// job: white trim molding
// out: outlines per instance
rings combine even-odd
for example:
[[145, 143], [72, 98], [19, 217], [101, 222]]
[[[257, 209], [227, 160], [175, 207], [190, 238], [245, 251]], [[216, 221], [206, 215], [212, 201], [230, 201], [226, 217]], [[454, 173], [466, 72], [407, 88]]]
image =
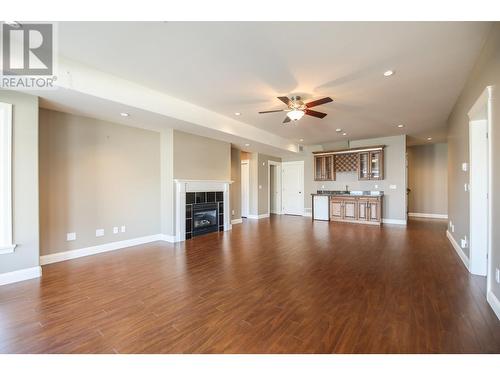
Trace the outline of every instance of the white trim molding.
[[40, 257], [40, 264], [44, 265], [67, 260], [83, 257], [100, 253], [123, 249], [129, 247], [157, 241], [168, 241], [166, 235], [160, 234], [145, 236], [126, 240], [113, 242], [89, 247], [73, 250], [44, 255]]
[[408, 213], [408, 216], [411, 217], [423, 218], [442, 219], [448, 219], [448, 215], [446, 214], [437, 214], [421, 213], [417, 213], [411, 212], [413, 213]]
[[500, 302], [498, 299], [490, 289], [487, 294], [487, 300], [489, 304], [499, 320], [500, 320]]
[[391, 219], [383, 218], [382, 221], [383, 224], [392, 224], [406, 226], [407, 224], [407, 220], [395, 219]]
[[18, 282], [35, 278], [41, 277], [42, 273], [42, 269], [39, 265], [35, 267], [33, 267], [19, 270], [0, 274], [0, 285], [5, 285]]
[[12, 211], [12, 104], [0, 102], [0, 180], [2, 183], [0, 186], [0, 254], [6, 254], [14, 252], [16, 246], [13, 242]]
[[312, 217], [312, 208], [308, 207], [310, 208], [304, 208], [304, 212], [303, 216], [308, 217]]
[[256, 215], [250, 215], [250, 213], [247, 217], [247, 219], [256, 219], [256, 220], [260, 219], [269, 218], [270, 216], [269, 212], [264, 214]]
[[446, 235], [459, 257], [462, 261], [468, 271], [469, 271], [469, 259], [465, 253], [463, 251], [459, 245], [448, 230], [447, 229], [446, 234]]
[[224, 222], [224, 231], [232, 230], [232, 226], [230, 216], [230, 201], [229, 186], [234, 181], [228, 180], [202, 180], [180, 179], [174, 179], [175, 185], [175, 242], [180, 242], [185, 241], [186, 229], [185, 231], [186, 213], [185, 207], [186, 203], [186, 192], [223, 192]]
[[238, 218], [240, 219], [232, 219], [231, 222], [232, 225], [237, 224], [241, 224], [242, 222], [242, 218]]

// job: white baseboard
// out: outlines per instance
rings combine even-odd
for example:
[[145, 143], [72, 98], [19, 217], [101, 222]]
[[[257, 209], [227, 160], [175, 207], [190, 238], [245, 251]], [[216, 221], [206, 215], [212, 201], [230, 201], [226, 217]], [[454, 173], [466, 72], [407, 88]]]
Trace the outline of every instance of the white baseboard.
[[443, 219], [448, 219], [448, 215], [446, 214], [437, 214], [419, 213], [408, 213], [408, 216], [411, 217], [424, 218]]
[[457, 242], [455, 240], [449, 231], [447, 229], [446, 234], [446, 235], [456, 252], [464, 264], [467, 270], [469, 271], [469, 259]]
[[82, 257], [115, 250], [157, 241], [163, 241], [174, 242], [168, 240], [174, 236], [169, 236], [162, 234], [157, 234], [155, 235], [147, 236], [126, 240], [113, 242], [79, 249], [45, 255], [40, 257], [40, 264], [44, 265]]
[[37, 267], [33, 267], [19, 270], [0, 274], [0, 285], [4, 285], [18, 282], [31, 279], [40, 277], [42, 274], [42, 270], [40, 266], [35, 266]]
[[499, 320], [500, 320], [500, 302], [495, 295], [494, 295], [492, 291], [489, 291], [487, 294], [487, 300], [491, 307], [494, 312]]
[[173, 243], [180, 242], [176, 240], [176, 236], [172, 235], [162, 234], [157, 235], [159, 236], [158, 240], [161, 240], [166, 242]]
[[269, 218], [269, 213], [265, 213], [267, 214], [255, 215], [250, 215], [250, 214], [246, 217], [249, 219], [258, 219]]
[[231, 224], [241, 224], [242, 222], [242, 218], [238, 218], [240, 219], [233, 219], [231, 220]]
[[406, 220], [394, 219], [387, 219], [383, 218], [382, 221], [382, 223], [386, 224], [390, 224], [401, 225], [406, 226], [407, 225], [407, 221]]

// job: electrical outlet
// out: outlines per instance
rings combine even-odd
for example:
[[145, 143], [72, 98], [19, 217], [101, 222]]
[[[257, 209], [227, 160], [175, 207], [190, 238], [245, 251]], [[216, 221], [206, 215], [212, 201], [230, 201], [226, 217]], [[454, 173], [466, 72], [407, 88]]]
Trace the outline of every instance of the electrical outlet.
[[67, 241], [72, 241], [76, 240], [76, 233], [74, 232], [70, 232], [72, 233], [67, 233]]
[[104, 229], [96, 229], [96, 237], [100, 237], [104, 236]]
[[390, 185], [389, 188], [393, 190], [397, 189], [397, 186], [395, 185]]
[[467, 236], [464, 236], [463, 240], [462, 238], [461, 241], [461, 246], [462, 248], [466, 248], [468, 244], [467, 240]]
[[126, 226], [121, 226], [121, 233], [125, 233], [126, 231]]
[[499, 284], [500, 284], [500, 269], [498, 268], [496, 268], [495, 277], [496, 282]]
[[465, 183], [464, 186], [464, 190], [466, 193], [469, 189], [469, 187], [467, 183]]
[[232, 210], [232, 215], [236, 214], [235, 213], [235, 210]]
[[378, 189], [379, 187], [378, 183], [377, 185], [376, 183], [374, 186], [375, 189]]
[[466, 172], [468, 168], [468, 164], [466, 163], [462, 163], [462, 171]]
[[116, 234], [119, 232], [119, 228], [117, 227], [113, 227], [113, 233]]

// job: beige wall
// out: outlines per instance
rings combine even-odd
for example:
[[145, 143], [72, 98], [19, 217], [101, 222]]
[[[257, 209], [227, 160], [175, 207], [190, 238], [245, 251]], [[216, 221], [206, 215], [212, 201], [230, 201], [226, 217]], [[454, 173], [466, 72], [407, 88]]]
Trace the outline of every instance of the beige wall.
[[13, 155], [12, 160], [13, 224], [13, 241], [17, 246], [14, 253], [0, 255], [0, 274], [38, 266], [39, 262], [39, 219], [38, 172], [38, 97], [9, 91], [0, 90], [0, 101], [13, 104], [13, 138], [12, 145]]
[[230, 143], [220, 141], [174, 130], [174, 139], [173, 143], [174, 151], [174, 178], [179, 179], [218, 180], [230, 180], [231, 174], [231, 147]]
[[237, 219], [241, 219], [241, 151], [235, 148], [231, 148], [231, 179], [233, 182], [230, 187], [231, 203], [231, 208], [232, 212], [231, 219], [233, 220]]
[[437, 214], [446, 215], [448, 207], [447, 196], [447, 156], [448, 150], [446, 142], [445, 143], [433, 144], [414, 146], [407, 149], [408, 159], [408, 186], [411, 191], [409, 195], [409, 212], [414, 213]]
[[[160, 133], [64, 113], [40, 109], [40, 201], [41, 255], [43, 255], [160, 233]], [[67, 232], [76, 232], [77, 237], [76, 241], [66, 241]], [[126, 226], [126, 233], [113, 234], [112, 228]], [[96, 237], [95, 233], [96, 229], [104, 229], [105, 233], [104, 237]]]
[[[448, 120], [448, 209], [449, 219], [455, 224], [455, 231], [452, 235], [458, 243], [466, 235], [469, 239], [469, 194], [463, 190], [464, 184], [469, 182], [468, 172], [462, 172], [461, 163], [469, 161], [468, 112], [487, 86], [492, 85], [496, 86], [493, 108], [493, 117], [494, 125], [490, 135], [492, 146], [492, 191], [491, 202], [493, 207], [492, 214], [492, 225], [495, 229], [500, 221], [500, 121], [500, 102], [499, 98], [500, 86], [500, 23], [496, 22], [492, 28], [487, 41], [458, 99]], [[494, 230], [492, 234], [492, 251], [490, 275], [494, 275], [494, 269], [500, 266], [500, 231]], [[495, 282], [493, 277], [491, 287], [494, 294], [500, 300], [500, 285]], [[467, 247], [464, 252], [469, 255]]]

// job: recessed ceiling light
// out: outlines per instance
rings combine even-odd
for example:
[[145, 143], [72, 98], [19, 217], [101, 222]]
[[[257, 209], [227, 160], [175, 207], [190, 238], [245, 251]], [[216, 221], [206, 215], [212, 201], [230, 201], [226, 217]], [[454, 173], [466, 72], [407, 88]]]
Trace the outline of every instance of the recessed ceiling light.
[[248, 143], [246, 143], [245, 146], [248, 147], [251, 145]]
[[336, 131], [336, 132], [340, 132], [343, 130], [341, 128], [337, 128]]
[[240, 116], [242, 114], [240, 112], [236, 112], [234, 113], [236, 116]]
[[388, 70], [386, 71], [382, 74], [386, 77], [389, 77], [393, 75], [394, 75], [395, 71], [391, 70]]
[[303, 142], [305, 140], [302, 138], [298, 141]]
[[344, 132], [344, 133], [341, 134], [344, 136], [346, 136], [348, 134]]
[[432, 140], [432, 137], [428, 137], [427, 140], [430, 141]]
[[124, 117], [128, 117], [129, 115], [129, 113], [123, 112], [122, 113], [121, 111], [120, 116]]
[[400, 124], [396, 126], [399, 128], [402, 128], [406, 125]]

